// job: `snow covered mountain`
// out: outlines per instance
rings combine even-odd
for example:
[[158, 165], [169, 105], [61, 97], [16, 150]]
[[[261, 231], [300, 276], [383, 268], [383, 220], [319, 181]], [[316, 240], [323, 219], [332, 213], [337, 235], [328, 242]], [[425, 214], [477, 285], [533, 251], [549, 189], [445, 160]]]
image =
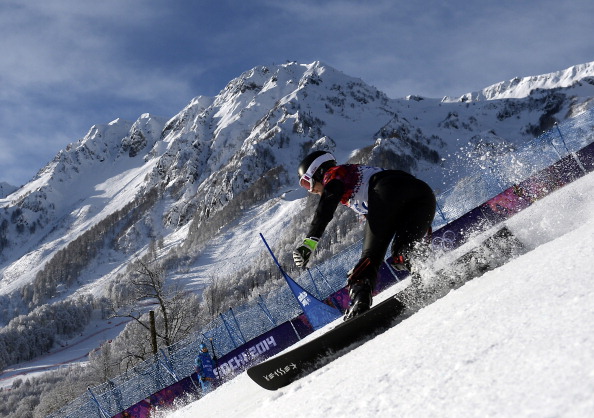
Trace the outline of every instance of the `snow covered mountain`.
[[548, 74], [521, 78], [517, 77], [511, 80], [497, 83], [478, 92], [468, 93], [458, 98], [452, 98], [446, 97], [443, 101], [460, 101], [464, 102], [471, 101], [492, 100], [516, 98], [517, 99], [528, 97], [536, 90], [547, 90], [574, 86], [592, 82], [591, 78], [594, 70], [594, 62], [574, 66], [562, 71]]
[[564, 120], [591, 108], [594, 97], [594, 63], [579, 65], [560, 72], [504, 82], [458, 98], [433, 99], [414, 96], [393, 100], [377, 89], [320, 62], [305, 64], [292, 62], [281, 65], [255, 67], [233, 80], [215, 97], [197, 97], [169, 121], [146, 113], [135, 122], [116, 120], [108, 124], [93, 126], [84, 137], [66, 147], [25, 186], [0, 198], [0, 324], [7, 325], [13, 319], [47, 305], [70, 302], [91, 294], [95, 303], [102, 297], [113, 298], [114, 283], [124, 274], [129, 263], [157, 246], [159, 258], [168, 262], [168, 278], [184, 284], [188, 290], [200, 292], [213, 276], [231, 280], [239, 266], [261, 263], [250, 243], [255, 237], [233, 233], [232, 222], [250, 222], [273, 237], [273, 244], [285, 249], [295, 244], [298, 231], [288, 229], [305, 205], [305, 193], [296, 189], [294, 174], [301, 158], [313, 149], [329, 149], [342, 161], [357, 161], [410, 171], [429, 182], [437, 192], [450, 188], [464, 177], [484, 151], [506, 152]]

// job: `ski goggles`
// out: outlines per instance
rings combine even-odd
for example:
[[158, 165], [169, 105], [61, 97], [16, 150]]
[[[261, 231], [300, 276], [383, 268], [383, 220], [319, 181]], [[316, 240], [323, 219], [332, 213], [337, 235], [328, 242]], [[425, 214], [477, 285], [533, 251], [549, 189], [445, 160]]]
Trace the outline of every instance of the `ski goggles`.
[[300, 178], [300, 186], [306, 189], [310, 192], [314, 190], [313, 189], [315, 182], [316, 181], [312, 178], [320, 166], [324, 163], [328, 161], [333, 161], [334, 159], [333, 155], [328, 153], [329, 154], [324, 154], [315, 159], [310, 165], [306, 173], [303, 174]]
[[315, 182], [306, 172], [300, 179], [300, 186], [306, 189], [311, 192], [315, 183]]

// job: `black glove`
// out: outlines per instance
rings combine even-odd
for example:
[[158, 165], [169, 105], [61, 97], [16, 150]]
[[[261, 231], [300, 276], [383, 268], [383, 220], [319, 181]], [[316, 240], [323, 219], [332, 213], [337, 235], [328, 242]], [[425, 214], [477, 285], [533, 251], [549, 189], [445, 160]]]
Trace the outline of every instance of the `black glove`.
[[293, 255], [294, 261], [297, 267], [305, 268], [313, 251], [315, 250], [318, 244], [318, 238], [313, 237], [309, 237], [304, 240], [301, 246], [294, 250]]

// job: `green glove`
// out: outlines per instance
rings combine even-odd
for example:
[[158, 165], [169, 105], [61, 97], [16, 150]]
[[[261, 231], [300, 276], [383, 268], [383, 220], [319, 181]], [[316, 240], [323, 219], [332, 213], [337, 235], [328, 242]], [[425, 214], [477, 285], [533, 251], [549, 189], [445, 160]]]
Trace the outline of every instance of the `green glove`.
[[303, 242], [303, 244], [294, 251], [293, 254], [294, 261], [297, 267], [305, 268], [313, 251], [315, 250], [318, 244], [319, 239], [314, 237], [307, 237]]

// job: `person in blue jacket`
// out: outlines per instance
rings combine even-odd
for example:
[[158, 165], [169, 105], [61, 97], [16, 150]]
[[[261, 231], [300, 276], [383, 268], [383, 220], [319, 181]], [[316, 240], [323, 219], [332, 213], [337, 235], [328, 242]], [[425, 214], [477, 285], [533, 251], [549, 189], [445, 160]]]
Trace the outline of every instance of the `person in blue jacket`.
[[344, 319], [348, 319], [363, 313], [371, 307], [373, 292], [379, 268], [389, 247], [392, 253], [387, 262], [396, 270], [409, 270], [418, 245], [430, 231], [436, 208], [436, 197], [429, 185], [410, 174], [399, 170], [389, 170], [357, 164], [348, 164], [338, 165], [333, 155], [325, 151], [315, 151], [307, 156], [301, 163], [298, 169], [300, 184], [311, 193], [321, 195], [308, 232], [303, 242], [293, 253], [295, 264], [299, 267], [305, 268], [326, 227], [331, 220], [339, 202], [366, 218], [365, 233], [361, 258], [348, 275], [347, 286], [349, 290], [350, 307]]
[[199, 347], [201, 352], [196, 356], [195, 361], [195, 370], [202, 389], [203, 394], [210, 392], [213, 388], [215, 378], [213, 361], [208, 351], [208, 347], [202, 342]]

